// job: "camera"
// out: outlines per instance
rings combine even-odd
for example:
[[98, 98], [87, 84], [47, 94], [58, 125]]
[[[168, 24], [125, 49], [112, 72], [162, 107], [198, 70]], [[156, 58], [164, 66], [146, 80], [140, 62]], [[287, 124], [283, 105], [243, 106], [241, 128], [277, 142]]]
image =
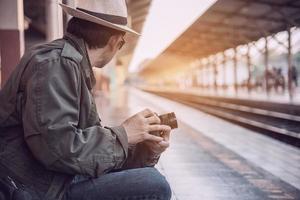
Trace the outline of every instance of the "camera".
[[[158, 116], [160, 118], [162, 126], [163, 125], [167, 125], [171, 127], [171, 129], [179, 128], [178, 127], [178, 125], [175, 113], [174, 112], [170, 112], [170, 113], [163, 114]], [[161, 136], [162, 133], [159, 131], [153, 131], [149, 133], [156, 136]]]

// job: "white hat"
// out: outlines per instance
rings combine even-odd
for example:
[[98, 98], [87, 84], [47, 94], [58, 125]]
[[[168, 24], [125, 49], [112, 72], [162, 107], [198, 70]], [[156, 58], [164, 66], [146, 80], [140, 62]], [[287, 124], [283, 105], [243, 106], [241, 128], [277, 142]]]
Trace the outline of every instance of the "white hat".
[[126, 0], [77, 0], [77, 7], [73, 8], [64, 4], [60, 4], [65, 12], [70, 15], [74, 17], [78, 18], [92, 22], [115, 29], [126, 32], [132, 33], [137, 35], [141, 35], [127, 26], [127, 15], [128, 17], [127, 11]]

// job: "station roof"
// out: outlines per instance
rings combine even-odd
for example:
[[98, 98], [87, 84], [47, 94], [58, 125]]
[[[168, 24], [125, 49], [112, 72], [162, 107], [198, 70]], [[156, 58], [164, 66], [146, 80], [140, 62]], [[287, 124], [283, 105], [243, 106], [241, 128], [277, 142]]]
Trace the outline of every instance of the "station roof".
[[289, 27], [300, 26], [300, 0], [219, 0], [214, 4], [202, 15], [181, 35], [159, 56], [147, 66], [143, 71], [148, 71], [160, 63], [167, 63], [166, 59], [169, 59], [175, 56], [184, 57], [188, 57], [191, 59], [206, 57], [210, 55], [254, 41], [255, 41], [263, 37], [269, 36], [288, 29]]

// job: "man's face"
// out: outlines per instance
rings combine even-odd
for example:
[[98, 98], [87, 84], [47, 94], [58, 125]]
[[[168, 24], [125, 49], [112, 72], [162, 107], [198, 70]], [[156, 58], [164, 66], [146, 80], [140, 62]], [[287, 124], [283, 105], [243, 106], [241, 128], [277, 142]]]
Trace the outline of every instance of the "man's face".
[[100, 68], [104, 67], [107, 63], [109, 63], [118, 51], [122, 48], [125, 43], [125, 41], [123, 35], [114, 35], [116, 36], [112, 36], [105, 48], [101, 49], [95, 49], [95, 56], [92, 58], [91, 59], [92, 65], [95, 67]]

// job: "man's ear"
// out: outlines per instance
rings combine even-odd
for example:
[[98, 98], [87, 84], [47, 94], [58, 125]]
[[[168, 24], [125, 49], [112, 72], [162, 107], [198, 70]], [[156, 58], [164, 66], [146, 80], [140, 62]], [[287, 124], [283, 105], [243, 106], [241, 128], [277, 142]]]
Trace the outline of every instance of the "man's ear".
[[118, 43], [119, 39], [119, 36], [118, 35], [114, 35], [110, 37], [108, 41], [108, 45], [111, 50], [114, 50], [112, 49], [117, 48], [117, 46], [119, 42]]

